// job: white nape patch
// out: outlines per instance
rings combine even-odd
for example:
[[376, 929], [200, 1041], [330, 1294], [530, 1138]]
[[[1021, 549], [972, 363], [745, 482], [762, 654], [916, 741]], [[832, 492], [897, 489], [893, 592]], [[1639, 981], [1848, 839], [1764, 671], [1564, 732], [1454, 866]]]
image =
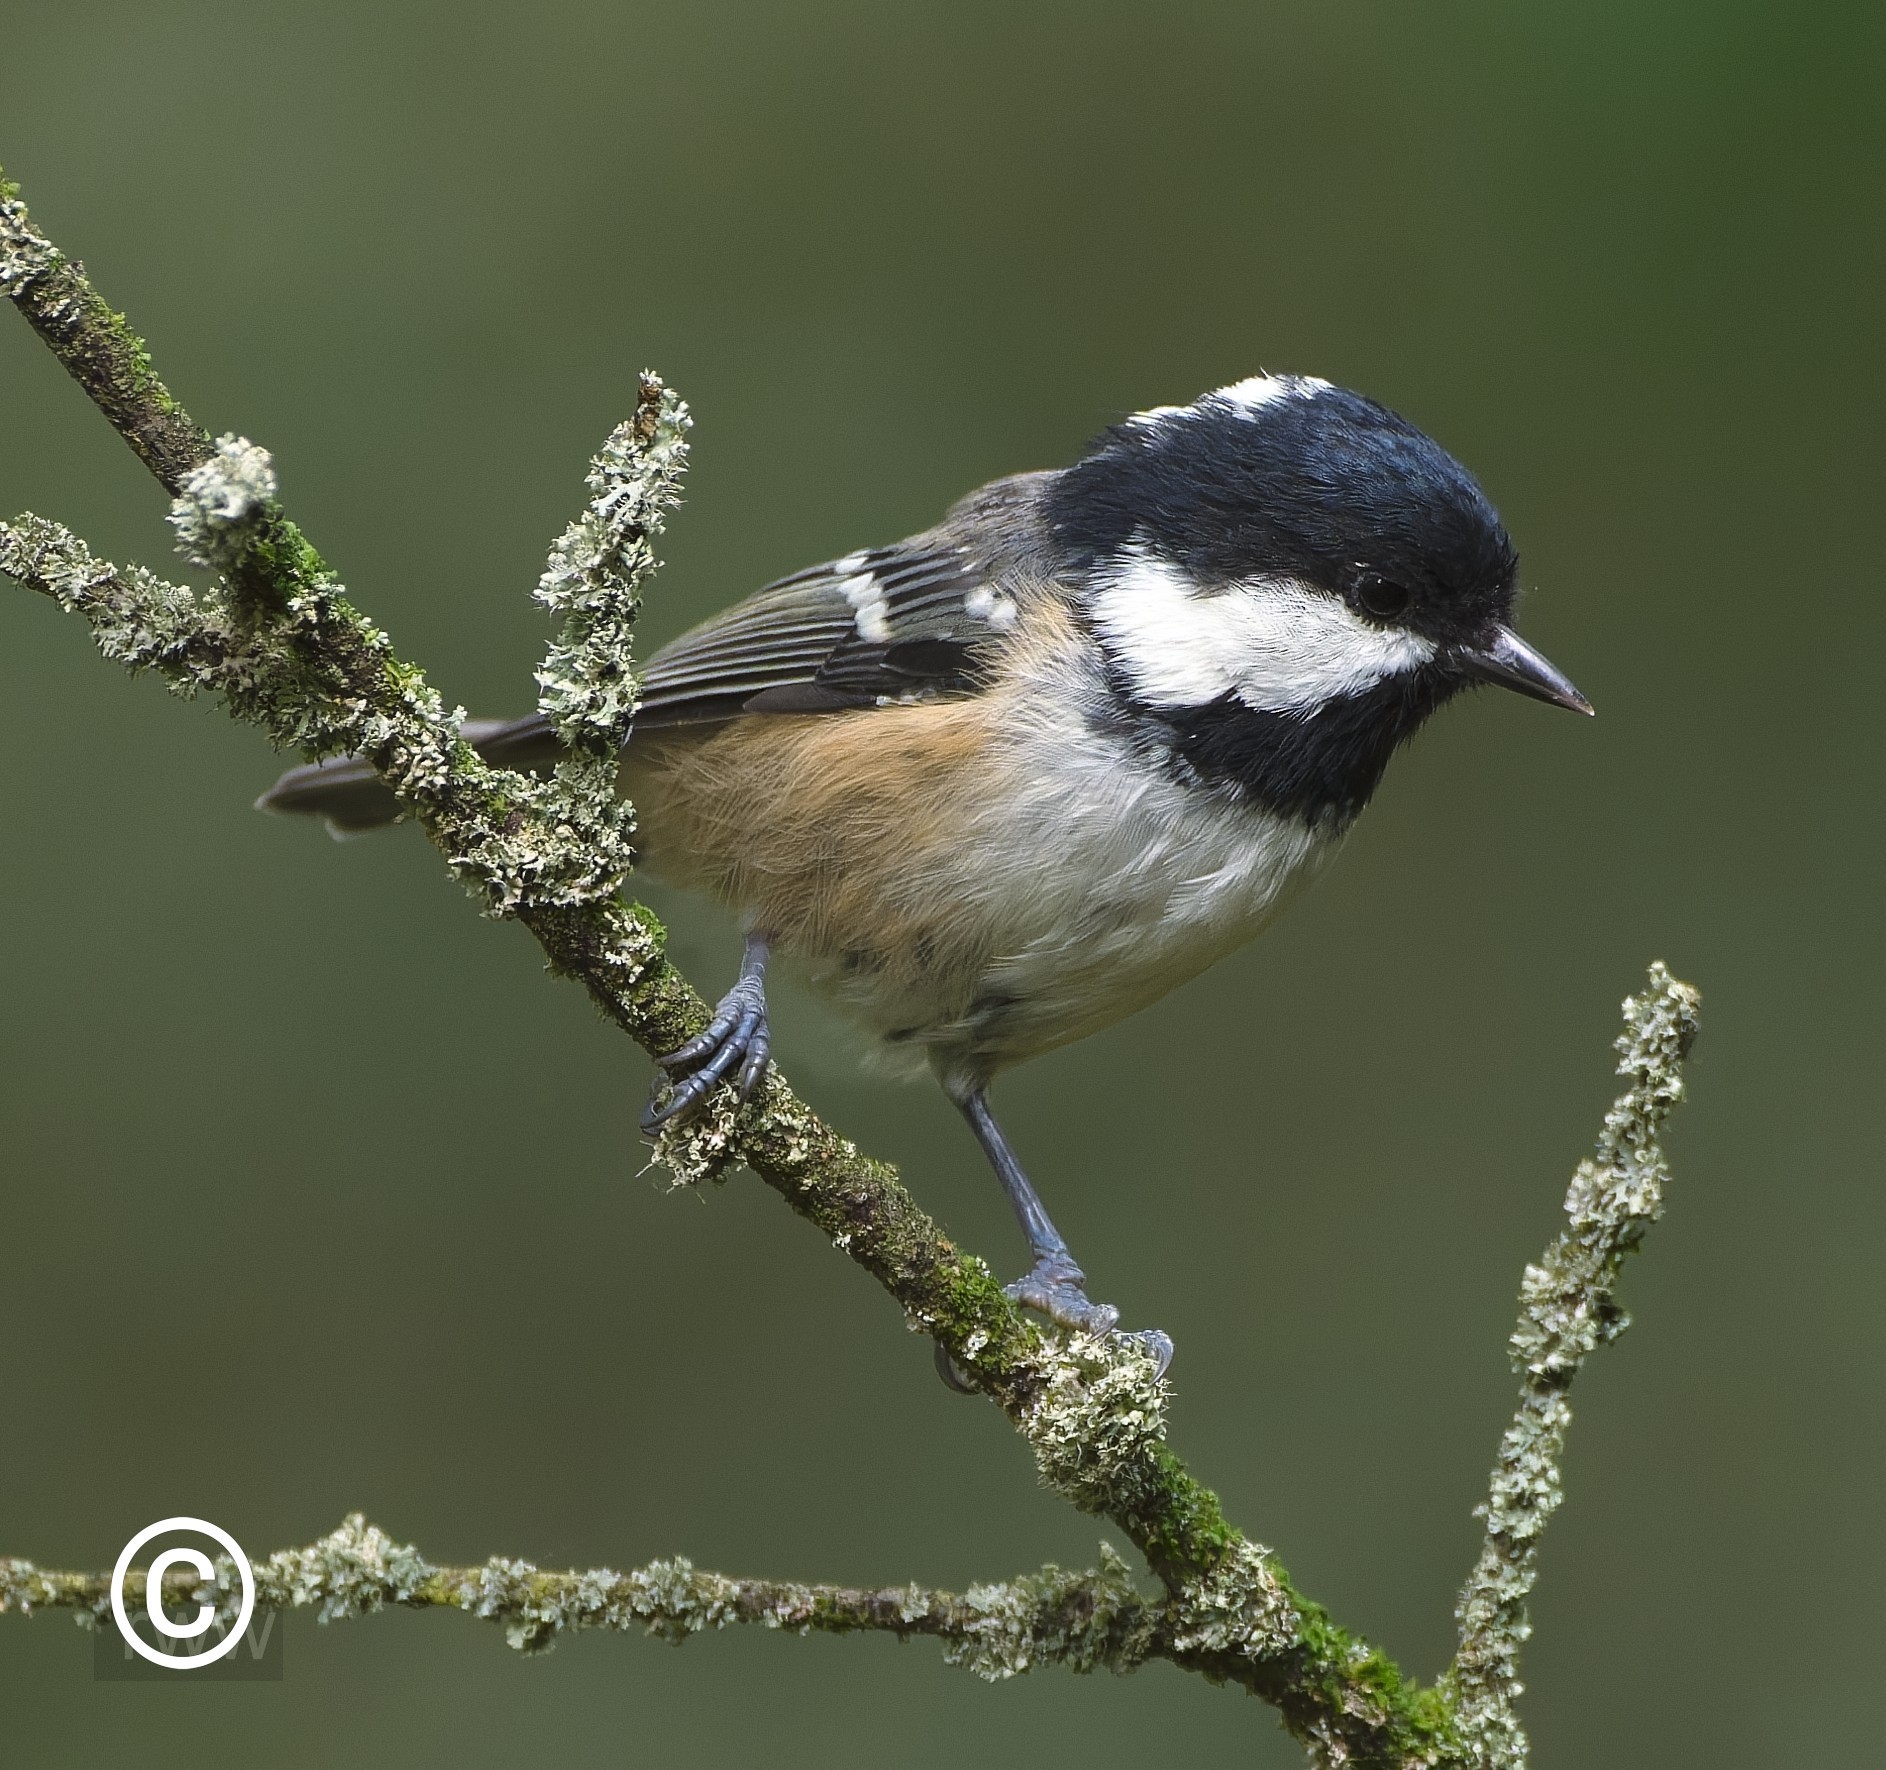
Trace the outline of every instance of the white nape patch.
[[1264, 407], [1288, 400], [1313, 398], [1318, 392], [1330, 389], [1331, 383], [1320, 378], [1260, 373], [1217, 390], [1207, 397], [1222, 400], [1253, 416]]
[[[855, 623], [860, 636], [873, 644], [889, 644], [892, 636], [889, 615], [889, 605], [882, 588], [871, 572], [856, 572], [839, 579], [837, 585], [855, 611]], [[861, 556], [853, 555], [837, 564], [841, 566], [851, 563]]]
[[1141, 696], [1153, 705], [1173, 708], [1204, 705], [1230, 693], [1255, 710], [1309, 715], [1330, 698], [1362, 692], [1391, 675], [1416, 669], [1436, 655], [1431, 640], [1367, 622], [1338, 598], [1291, 579], [1255, 578], [1207, 593], [1197, 590], [1182, 569], [1143, 550], [1134, 550], [1094, 596], [1090, 609], [1097, 629]]
[[1208, 393], [1192, 406], [1157, 406], [1134, 414], [1124, 421], [1128, 426], [1146, 429], [1155, 428], [1166, 421], [1196, 415], [1204, 401], [1215, 400], [1227, 403], [1247, 417], [1253, 417], [1265, 407], [1293, 399], [1310, 399], [1333, 385], [1326, 380], [1314, 377], [1260, 373]]
[[1018, 618], [1018, 606], [1012, 598], [996, 591], [985, 585], [970, 591], [964, 601], [965, 611], [973, 617], [982, 620], [998, 631], [1006, 631], [1014, 626]]
[[1167, 419], [1183, 417], [1192, 411], [1191, 407], [1166, 405], [1150, 408], [1131, 415], [1123, 421], [1128, 426], [1140, 428], [1154, 428]]

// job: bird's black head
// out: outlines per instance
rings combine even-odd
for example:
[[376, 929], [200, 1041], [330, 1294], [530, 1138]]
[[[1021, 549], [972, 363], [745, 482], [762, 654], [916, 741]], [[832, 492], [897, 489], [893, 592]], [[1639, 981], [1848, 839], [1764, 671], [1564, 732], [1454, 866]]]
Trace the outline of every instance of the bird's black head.
[[1568, 681], [1509, 629], [1518, 556], [1496, 512], [1472, 476], [1432, 439], [1380, 404], [1316, 379], [1263, 375], [1211, 393], [1187, 407], [1154, 409], [1115, 427], [1049, 488], [1044, 511], [1068, 575], [1088, 586], [1087, 607], [1123, 697], [1179, 730], [1190, 763], [1299, 811], [1353, 813], [1372, 789], [1394, 747], [1447, 698], [1475, 680], [1492, 680], [1569, 708], [1591, 710]]

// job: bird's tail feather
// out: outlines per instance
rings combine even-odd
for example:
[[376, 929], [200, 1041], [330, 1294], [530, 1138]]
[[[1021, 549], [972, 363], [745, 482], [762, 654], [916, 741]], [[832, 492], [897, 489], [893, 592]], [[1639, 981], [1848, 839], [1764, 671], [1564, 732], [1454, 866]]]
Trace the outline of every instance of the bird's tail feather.
[[[255, 802], [257, 809], [277, 813], [321, 816], [337, 839], [360, 834], [394, 823], [401, 815], [401, 805], [367, 761], [359, 756], [344, 756], [291, 769]], [[562, 749], [541, 713], [513, 720], [470, 720], [461, 725], [461, 735], [489, 762], [511, 768], [544, 768], [556, 761]]]

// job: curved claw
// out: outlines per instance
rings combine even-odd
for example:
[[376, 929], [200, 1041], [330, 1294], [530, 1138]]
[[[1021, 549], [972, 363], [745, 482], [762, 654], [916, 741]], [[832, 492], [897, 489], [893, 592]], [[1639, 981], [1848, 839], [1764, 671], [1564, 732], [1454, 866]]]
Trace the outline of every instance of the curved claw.
[[640, 1126], [644, 1133], [652, 1136], [671, 1121], [689, 1114], [700, 1104], [710, 1090], [710, 1085], [695, 1077], [690, 1077], [677, 1084], [665, 1102], [658, 1107], [652, 1097], [640, 1116]]
[[677, 1082], [668, 1100], [658, 1109], [652, 1103], [642, 1116], [644, 1130], [652, 1130], [690, 1111], [707, 1097], [742, 1056], [745, 1043], [737, 1037], [730, 1037], [701, 1068]]
[[1154, 1380], [1163, 1378], [1171, 1363], [1175, 1348], [1171, 1337], [1162, 1330], [1148, 1329], [1123, 1333], [1120, 1337], [1137, 1342], [1154, 1360]]
[[953, 1391], [960, 1394], [970, 1395], [978, 1393], [956, 1363], [941, 1340], [933, 1342], [936, 1370], [945, 1385]]
[[770, 1065], [770, 1034], [763, 1016], [749, 1039], [746, 1057], [740, 1071], [737, 1085], [739, 1100], [743, 1106], [749, 1101], [764, 1078]]
[[675, 1079], [666, 1099], [658, 1104], [652, 1096], [639, 1121], [645, 1134], [654, 1135], [665, 1125], [692, 1114], [738, 1066], [739, 1097], [744, 1105], [762, 1078], [769, 1060], [770, 1042], [764, 991], [757, 979], [743, 979], [724, 997], [707, 1029], [676, 1050], [656, 1060]]

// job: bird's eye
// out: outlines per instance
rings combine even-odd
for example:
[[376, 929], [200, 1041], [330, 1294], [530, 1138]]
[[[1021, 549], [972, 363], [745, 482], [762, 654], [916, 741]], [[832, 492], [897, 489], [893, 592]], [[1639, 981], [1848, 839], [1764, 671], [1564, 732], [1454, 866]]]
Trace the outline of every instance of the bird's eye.
[[1365, 574], [1357, 584], [1356, 597], [1361, 608], [1370, 615], [1383, 620], [1393, 619], [1405, 613], [1412, 600], [1412, 592], [1406, 588], [1373, 574]]

